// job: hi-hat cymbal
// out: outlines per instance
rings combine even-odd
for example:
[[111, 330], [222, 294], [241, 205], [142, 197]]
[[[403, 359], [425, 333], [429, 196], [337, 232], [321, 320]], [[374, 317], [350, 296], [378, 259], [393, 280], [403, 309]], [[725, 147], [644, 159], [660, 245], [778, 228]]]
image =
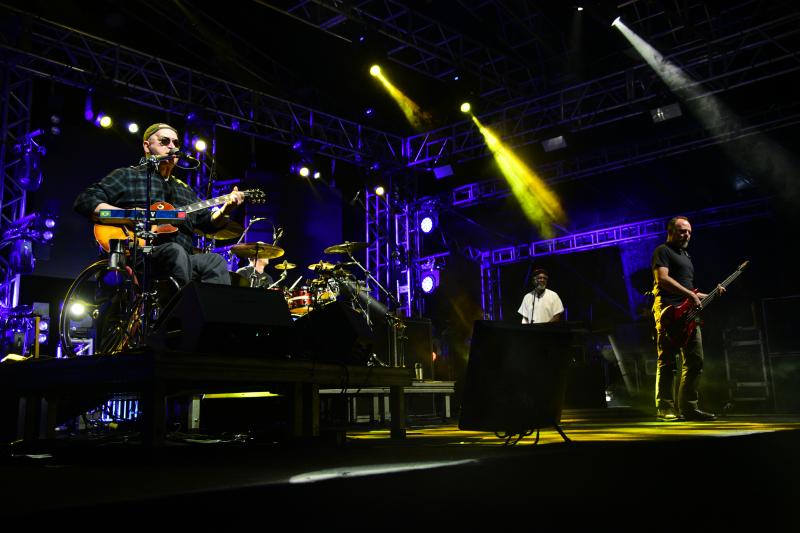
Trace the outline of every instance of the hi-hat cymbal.
[[324, 271], [331, 270], [336, 266], [333, 264], [325, 261], [321, 261], [314, 264], [309, 265], [309, 269], [316, 271]]
[[293, 263], [289, 263], [286, 259], [283, 262], [275, 264], [274, 268], [278, 270], [287, 270], [296, 268], [297, 265]]
[[237, 238], [241, 236], [244, 230], [243, 226], [237, 222], [232, 220], [227, 223], [227, 225], [213, 233], [207, 233], [203, 232], [198, 229], [195, 229], [195, 233], [204, 237], [219, 240], [228, 240]]
[[238, 244], [231, 247], [231, 252], [241, 258], [245, 258], [254, 259], [258, 258], [273, 259], [283, 256], [284, 252], [283, 248], [261, 242], [254, 243], [248, 243]]
[[344, 243], [336, 245], [331, 246], [325, 249], [324, 248], [324, 253], [331, 254], [351, 254], [356, 251], [364, 249], [368, 246], [366, 242], [353, 242], [345, 241]]

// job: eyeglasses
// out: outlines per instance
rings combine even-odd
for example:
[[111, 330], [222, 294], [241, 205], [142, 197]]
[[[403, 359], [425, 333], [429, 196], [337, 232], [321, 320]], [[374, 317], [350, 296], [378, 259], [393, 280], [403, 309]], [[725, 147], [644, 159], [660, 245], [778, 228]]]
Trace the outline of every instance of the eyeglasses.
[[176, 148], [180, 148], [180, 141], [177, 139], [170, 138], [166, 137], [159, 137], [158, 140], [162, 146], [169, 146], [171, 142]]

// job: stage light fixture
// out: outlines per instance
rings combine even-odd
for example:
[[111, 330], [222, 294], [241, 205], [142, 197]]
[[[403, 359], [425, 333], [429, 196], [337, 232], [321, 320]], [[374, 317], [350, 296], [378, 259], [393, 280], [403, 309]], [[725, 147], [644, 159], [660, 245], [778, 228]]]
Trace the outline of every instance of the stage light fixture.
[[95, 121], [95, 124], [105, 129], [110, 128], [113, 124], [111, 117], [103, 113], [99, 113]]
[[612, 27], [617, 27], [621, 22], [621, 16], [620, 18], [619, 16], [615, 18], [611, 24]]
[[563, 136], [559, 135], [559, 136], [544, 140], [541, 144], [545, 152], [551, 152], [557, 150], [562, 149], [567, 147], [567, 143]]
[[438, 288], [440, 279], [440, 274], [438, 270], [426, 270], [421, 272], [420, 277], [420, 287], [425, 294], [430, 294]]
[[2, 236], [3, 240], [11, 240], [20, 238], [29, 239], [41, 243], [47, 243], [52, 240], [54, 235], [52, 230], [56, 225], [56, 218], [55, 216], [38, 213], [32, 213], [24, 217], [13, 222], [3, 231]]
[[381, 70], [380, 66], [376, 65], [372, 65], [369, 71], [369, 72], [371, 76], [376, 77], [380, 75], [381, 74]]
[[417, 214], [418, 227], [423, 233], [428, 234], [438, 227], [438, 214], [433, 205], [425, 205]]
[[60, 122], [61, 124], [61, 116], [54, 114], [50, 118], [50, 122], [51, 124], [50, 129], [50, 133], [54, 136], [59, 136], [61, 133]]
[[127, 126], [127, 130], [132, 134], [135, 134], [139, 132], [139, 125], [135, 122], [129, 122]]
[[205, 152], [207, 149], [207, 144], [205, 140], [199, 138], [195, 140], [194, 145], [194, 149], [198, 152]]
[[650, 111], [652, 120], [655, 124], [661, 122], [682, 116], [682, 112], [679, 103], [674, 103], [672, 104], [655, 108]]
[[69, 311], [70, 315], [74, 318], [84, 318], [87, 314], [87, 307], [84, 303], [80, 302], [75, 302], [70, 305]]
[[453, 175], [453, 167], [449, 164], [445, 164], [433, 168], [434, 176], [435, 174], [436, 179], [442, 179]]
[[374, 190], [375, 194], [379, 196], [383, 196], [385, 193], [385, 189], [383, 186], [377, 185]]
[[460, 107], [460, 111], [463, 113], [469, 113], [471, 110], [471, 104], [468, 102], [463, 102]]
[[320, 179], [321, 177], [321, 172], [319, 171], [315, 171], [313, 174], [313, 178], [316, 180]]

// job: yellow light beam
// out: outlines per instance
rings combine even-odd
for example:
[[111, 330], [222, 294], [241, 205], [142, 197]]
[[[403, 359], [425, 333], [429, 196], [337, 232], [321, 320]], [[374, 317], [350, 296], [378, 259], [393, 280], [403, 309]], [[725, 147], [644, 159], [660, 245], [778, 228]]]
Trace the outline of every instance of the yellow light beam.
[[370, 70], [370, 74], [379, 80], [383, 86], [401, 109], [409, 123], [417, 130], [423, 130], [429, 127], [431, 122], [431, 114], [423, 110], [416, 103], [394, 86], [382, 72], [379, 66], [375, 65]]
[[540, 234], [547, 239], [554, 236], [552, 225], [555, 223], [561, 224], [566, 220], [566, 216], [555, 193], [549, 189], [542, 179], [537, 176], [528, 166], [515, 155], [511, 149], [504, 145], [493, 131], [481, 123], [478, 118], [472, 115], [472, 119], [483, 136], [501, 172], [509, 184], [512, 192], [522, 208], [527, 219], [536, 226]]

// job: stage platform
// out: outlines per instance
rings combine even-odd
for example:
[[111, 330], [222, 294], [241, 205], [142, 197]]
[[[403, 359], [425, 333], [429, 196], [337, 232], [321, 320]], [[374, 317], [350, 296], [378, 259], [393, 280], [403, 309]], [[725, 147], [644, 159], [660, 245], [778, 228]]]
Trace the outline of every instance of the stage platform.
[[600, 530], [662, 530], [681, 524], [689, 530], [740, 526], [754, 517], [774, 531], [796, 531], [800, 473], [800, 416], [736, 415], [709, 422], [657, 422], [653, 417], [629, 408], [564, 411], [561, 426], [571, 442], [565, 442], [554, 429], [543, 429], [537, 445], [533, 434], [513, 445], [491, 433], [459, 430], [456, 422], [407, 426], [406, 439], [391, 439], [391, 428], [378, 424], [353, 424], [346, 433], [323, 430], [318, 437], [275, 441], [246, 440], [210, 435], [167, 433], [164, 447], [139, 447], [136, 433], [112, 432], [81, 438], [42, 440], [24, 445], [6, 445], [0, 458], [1, 514], [82, 522], [93, 517], [106, 523], [148, 523], [156, 518], [173, 523], [196, 524], [212, 518], [226, 520], [229, 525], [260, 524], [264, 527], [363, 529], [403, 529], [438, 526], [521, 528], [592, 526]]

